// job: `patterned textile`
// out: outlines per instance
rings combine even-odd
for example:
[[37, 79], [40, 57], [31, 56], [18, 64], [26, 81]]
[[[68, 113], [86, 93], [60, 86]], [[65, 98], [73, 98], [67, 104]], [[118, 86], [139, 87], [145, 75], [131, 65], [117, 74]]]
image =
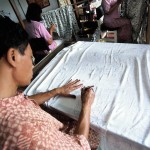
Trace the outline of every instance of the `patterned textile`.
[[[49, 113], [50, 114], [55, 118], [62, 122], [63, 123], [65, 127], [63, 131], [64, 132], [70, 135], [73, 135], [73, 133], [76, 127], [77, 123], [77, 121], [63, 114], [51, 107], [47, 107], [46, 105], [41, 105], [42, 109]], [[98, 146], [100, 142], [100, 133], [90, 128], [89, 134], [89, 138], [88, 139], [91, 149], [92, 150], [97, 150]]]
[[132, 32], [131, 34], [132, 27], [129, 19], [128, 19], [121, 17], [120, 16], [119, 9], [119, 5], [112, 11], [110, 12], [112, 13], [107, 14], [105, 13], [109, 12], [112, 7], [112, 6], [116, 4], [118, 0], [103, 0], [102, 2], [102, 6], [104, 10], [105, 14], [104, 13], [104, 18], [103, 22], [105, 25], [106, 26], [110, 28], [117, 28], [118, 42], [131, 42], [132, 40]]
[[148, 1], [149, 0], [124, 0], [122, 6], [122, 12], [123, 16], [124, 16], [130, 19], [132, 25], [133, 35], [132, 33], [133, 41], [136, 42], [137, 42], [140, 35], [140, 31], [142, 27], [143, 23], [144, 21], [145, 23], [146, 17], [146, 9]]
[[62, 38], [66, 40], [70, 40], [72, 37], [72, 33], [74, 33], [75, 31], [75, 33], [79, 30], [75, 15], [73, 9], [74, 8], [70, 5], [69, 5], [62, 7], [55, 10], [44, 12], [46, 13], [42, 13], [42, 17], [46, 27], [49, 28], [52, 23], [56, 24], [57, 28], [56, 30], [57, 30], [58, 35]]
[[22, 94], [17, 95], [11, 98], [5, 98], [0, 100], [0, 148], [1, 150], [8, 149], [19, 149], [24, 150], [22, 149], [36, 150], [34, 149], [49, 150], [51, 149], [56, 150], [73, 150], [78, 149], [76, 150], [82, 149], [86, 150], [90, 149], [89, 145], [85, 137], [81, 135], [73, 135], [73, 136], [66, 134], [61, 131], [63, 124], [50, 115], [44, 111], [38, 106], [34, 100], [31, 100], [26, 97]]

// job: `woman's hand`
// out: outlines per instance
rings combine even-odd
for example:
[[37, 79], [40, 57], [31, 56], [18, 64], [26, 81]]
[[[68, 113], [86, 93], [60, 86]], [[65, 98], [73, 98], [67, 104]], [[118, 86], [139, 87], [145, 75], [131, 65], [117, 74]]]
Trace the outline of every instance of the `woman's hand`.
[[95, 96], [95, 94], [92, 87], [94, 86], [90, 86], [88, 87], [82, 88], [81, 92], [81, 96], [82, 104], [83, 107], [86, 106], [90, 107], [92, 104], [94, 100]]
[[72, 80], [63, 86], [58, 88], [57, 87], [58, 92], [58, 96], [59, 95], [66, 97], [76, 98], [76, 96], [71, 94], [70, 93], [75, 90], [83, 87], [83, 84], [80, 83], [80, 80], [76, 79], [77, 80], [73, 81]]
[[52, 37], [47, 41], [50, 46], [53, 42], [53, 32], [55, 31], [56, 27], [56, 25], [54, 24], [52, 24], [49, 30], [49, 32]]
[[53, 32], [55, 31], [56, 27], [55, 23], [54, 25], [53, 23], [50, 28], [50, 31]]

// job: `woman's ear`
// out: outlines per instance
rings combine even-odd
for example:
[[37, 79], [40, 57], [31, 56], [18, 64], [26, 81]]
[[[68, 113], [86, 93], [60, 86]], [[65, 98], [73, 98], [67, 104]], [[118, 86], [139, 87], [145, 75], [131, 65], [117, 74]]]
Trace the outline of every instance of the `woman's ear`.
[[17, 62], [16, 59], [17, 61], [17, 56], [18, 54], [16, 49], [12, 48], [11, 47], [8, 51], [7, 56], [7, 61], [12, 67], [16, 67], [17, 63]]

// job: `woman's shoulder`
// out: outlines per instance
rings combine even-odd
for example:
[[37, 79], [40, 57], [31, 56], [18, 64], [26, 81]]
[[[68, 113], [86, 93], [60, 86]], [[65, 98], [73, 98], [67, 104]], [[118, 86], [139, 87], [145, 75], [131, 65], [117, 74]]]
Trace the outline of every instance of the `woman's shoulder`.
[[42, 25], [44, 24], [38, 21], [34, 21], [32, 19], [30, 23], [36, 25]]
[[44, 27], [43, 23], [36, 21], [30, 20], [32, 21], [28, 22], [26, 26], [31, 27], [29, 28], [35, 27], [33, 28], [39, 29]]

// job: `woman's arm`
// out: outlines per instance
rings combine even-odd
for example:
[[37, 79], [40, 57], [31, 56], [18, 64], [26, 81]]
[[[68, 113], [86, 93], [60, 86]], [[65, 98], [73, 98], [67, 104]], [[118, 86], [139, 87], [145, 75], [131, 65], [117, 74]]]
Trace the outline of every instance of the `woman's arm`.
[[51, 35], [55, 29], [55, 25], [52, 25], [49, 31], [47, 30], [43, 24], [44, 23], [39, 23], [39, 32], [40, 36], [44, 38], [48, 44], [49, 45], [51, 45], [53, 41], [53, 36]]
[[54, 24], [52, 24], [50, 28], [49, 32], [51, 36], [51, 38], [47, 41], [49, 45], [51, 45], [53, 41], [53, 33], [56, 28], [56, 25]]
[[110, 8], [107, 12], [105, 9], [105, 14], [111, 14], [118, 6], [119, 8], [120, 3], [121, 5], [122, 0], [118, 0], [114, 5], [110, 6]]
[[90, 120], [91, 106], [94, 100], [95, 96], [95, 94], [92, 88], [93, 87], [90, 87], [83, 89], [81, 93], [82, 107], [79, 117], [78, 123], [75, 131], [75, 134], [83, 135], [88, 139], [90, 124]]
[[82, 87], [84, 85], [80, 84], [80, 80], [74, 80], [76, 81], [71, 81], [63, 86], [52, 90], [47, 92], [35, 94], [36, 95], [29, 96], [30, 99], [34, 99], [39, 105], [43, 103], [51, 98], [59, 95], [60, 96], [69, 97], [76, 98], [74, 97], [76, 96], [69, 93], [77, 89]]
[[52, 24], [49, 31], [51, 35], [52, 35], [56, 28], [56, 25], [54, 24]]

